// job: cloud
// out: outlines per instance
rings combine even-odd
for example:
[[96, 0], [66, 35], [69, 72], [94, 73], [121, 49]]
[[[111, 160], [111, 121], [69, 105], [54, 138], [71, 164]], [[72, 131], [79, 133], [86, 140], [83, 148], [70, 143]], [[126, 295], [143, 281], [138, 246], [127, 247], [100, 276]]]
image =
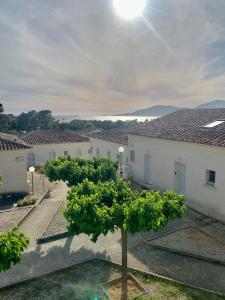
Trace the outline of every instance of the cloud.
[[224, 47], [225, 43], [224, 36], [225, 21], [224, 17], [225, 5], [224, 0], [218, 0], [214, 3], [210, 0], [204, 0], [194, 1], [190, 0], [156, 1], [148, 0], [144, 18], [131, 21], [122, 20], [114, 13], [111, 0], [67, 0], [63, 1], [55, 0], [38, 1], [34, 0], [9, 0], [0, 2], [0, 38], [1, 42], [0, 55], [1, 64], [0, 73], [0, 97], [3, 101], [7, 111], [18, 113], [23, 110], [48, 108], [56, 113], [89, 114], [100, 114], [104, 113], [113, 114], [124, 111], [130, 111], [156, 104], [173, 104], [183, 106], [194, 106], [204, 101], [224, 97], [225, 88], [224, 84], [225, 58]]

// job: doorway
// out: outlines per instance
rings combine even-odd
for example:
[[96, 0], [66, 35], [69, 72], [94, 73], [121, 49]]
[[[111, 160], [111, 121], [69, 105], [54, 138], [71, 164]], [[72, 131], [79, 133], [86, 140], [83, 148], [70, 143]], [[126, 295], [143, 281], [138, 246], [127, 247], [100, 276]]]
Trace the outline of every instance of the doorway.
[[186, 164], [179, 162], [175, 162], [174, 180], [174, 188], [177, 194], [185, 194], [186, 182]]
[[152, 179], [152, 162], [151, 155], [147, 154], [145, 154], [145, 183], [148, 185], [152, 185], [153, 181], [152, 183], [153, 180]]

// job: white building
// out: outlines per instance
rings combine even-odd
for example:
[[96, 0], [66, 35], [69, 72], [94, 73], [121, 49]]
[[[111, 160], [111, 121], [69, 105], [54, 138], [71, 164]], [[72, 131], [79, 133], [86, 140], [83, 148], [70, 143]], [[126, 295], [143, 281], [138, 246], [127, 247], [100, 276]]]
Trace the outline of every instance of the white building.
[[27, 166], [42, 166], [48, 160], [50, 160], [57, 156], [66, 156], [88, 158], [90, 157], [90, 143], [88, 138], [71, 131], [65, 131], [54, 129], [41, 129], [32, 131], [23, 136], [22, 140], [33, 147], [29, 152], [27, 156]]
[[31, 147], [26, 144], [16, 136], [2, 133], [0, 133], [0, 174], [3, 178], [3, 184], [0, 190], [0, 194], [23, 193], [27, 193], [28, 189], [27, 180], [27, 167], [26, 158], [27, 154]]
[[[92, 157], [97, 156], [99, 156], [112, 159], [112, 160], [119, 161], [120, 165], [122, 163], [122, 171], [127, 174], [128, 158], [128, 146], [127, 148], [128, 138], [127, 132], [126, 130], [116, 129], [111, 129], [113, 130], [108, 130], [100, 132], [94, 133], [92, 133], [88, 135], [90, 140], [91, 149], [91, 153]], [[124, 152], [121, 154], [119, 154], [119, 150], [120, 146], [124, 148]], [[121, 155], [122, 156], [122, 160], [121, 162]]]
[[187, 204], [193, 208], [212, 217], [225, 221], [225, 109], [208, 109], [202, 110], [198, 110], [185, 110], [176, 112], [156, 120], [139, 125], [128, 137], [130, 175], [133, 180], [148, 187], [161, 190], [174, 190], [178, 193], [184, 193]]

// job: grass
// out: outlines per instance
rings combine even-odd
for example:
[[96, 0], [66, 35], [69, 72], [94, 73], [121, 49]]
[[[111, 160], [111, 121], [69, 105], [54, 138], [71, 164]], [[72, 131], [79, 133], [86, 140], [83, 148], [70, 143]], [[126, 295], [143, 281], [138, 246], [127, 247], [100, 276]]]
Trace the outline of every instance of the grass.
[[141, 281], [145, 288], [149, 291], [151, 295], [142, 295], [134, 297], [133, 300], [172, 300], [176, 299], [183, 300], [224, 300], [225, 296], [221, 296], [206, 292], [196, 289], [187, 287], [168, 281], [155, 277], [148, 275], [144, 275], [136, 274], [137, 278]]
[[17, 202], [17, 207], [21, 207], [34, 205], [38, 200], [36, 197], [28, 195], [28, 196], [25, 197]]
[[[96, 299], [103, 300], [107, 299], [101, 288], [101, 284], [114, 278], [120, 275], [120, 269], [109, 263], [97, 260], [87, 262], [34, 279], [5, 288], [0, 289], [0, 300], [38, 300], [36, 299], [55, 300], [92, 300]], [[186, 287], [151, 276], [139, 273], [134, 274], [142, 283], [148, 292], [148, 295], [141, 295], [133, 296], [132, 300], [171, 300], [175, 299], [182, 300], [225, 300], [225, 297], [215, 295], [195, 289]]]

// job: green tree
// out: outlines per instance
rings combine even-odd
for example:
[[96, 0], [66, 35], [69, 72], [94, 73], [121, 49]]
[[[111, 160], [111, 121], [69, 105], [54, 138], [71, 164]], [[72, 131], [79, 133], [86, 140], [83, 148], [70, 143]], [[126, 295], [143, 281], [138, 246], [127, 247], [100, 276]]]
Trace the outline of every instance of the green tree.
[[104, 158], [95, 158], [91, 160], [88, 160], [80, 158], [67, 158], [57, 157], [51, 161], [47, 161], [44, 167], [44, 171], [50, 180], [50, 181], [54, 181], [61, 180], [65, 182], [70, 186], [76, 185], [81, 182], [86, 178], [96, 183], [99, 181], [105, 182], [103, 181], [111, 180], [116, 178], [116, 172], [118, 168], [118, 163], [108, 159]]
[[158, 192], [151, 191], [133, 192], [129, 183], [121, 179], [104, 182], [99, 182], [95, 184], [87, 179], [76, 186], [72, 187], [67, 196], [67, 206], [64, 211], [64, 215], [68, 222], [68, 230], [77, 235], [84, 233], [91, 236], [91, 241], [96, 242], [100, 234], [106, 235], [109, 232], [113, 232], [119, 228], [121, 232], [122, 244], [122, 300], [127, 299], [127, 233], [135, 234], [136, 233], [141, 233], [152, 230], [158, 230], [167, 224], [170, 220], [182, 217], [185, 210], [184, 199], [184, 195], [178, 195], [174, 192], [166, 192], [162, 194]]
[[20, 262], [22, 254], [27, 248], [29, 244], [29, 239], [25, 237], [23, 233], [16, 228], [11, 229], [13, 230], [0, 234], [0, 272], [3, 271], [9, 270], [12, 264], [16, 264]]
[[[12, 231], [5, 232], [0, 234], [0, 272], [3, 271], [9, 270], [12, 264], [16, 264], [20, 262], [22, 254], [29, 244], [29, 238], [25, 237], [23, 233], [19, 231], [17, 227], [16, 227], [11, 230]], [[0, 189], [2, 185], [2, 176], [0, 176]]]

